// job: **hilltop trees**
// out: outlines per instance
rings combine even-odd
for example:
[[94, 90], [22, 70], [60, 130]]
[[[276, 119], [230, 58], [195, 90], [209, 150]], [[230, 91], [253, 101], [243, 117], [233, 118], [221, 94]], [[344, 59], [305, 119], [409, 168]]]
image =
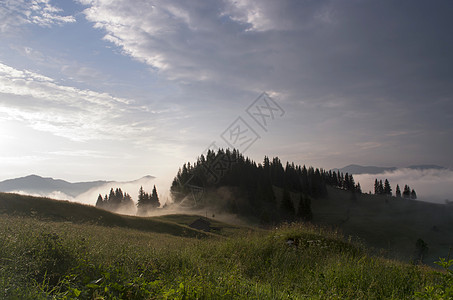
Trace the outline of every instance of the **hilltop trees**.
[[137, 209], [138, 207], [137, 214], [140, 215], [145, 215], [150, 212], [150, 211], [159, 207], [160, 206], [160, 202], [158, 196], [156, 186], [154, 185], [153, 189], [151, 194], [146, 193], [141, 185], [138, 196]]
[[[322, 169], [297, 165], [286, 161], [284, 165], [278, 157], [270, 158], [265, 156], [262, 163], [257, 163], [241, 154], [235, 149], [220, 149], [216, 151], [208, 150], [206, 155], [201, 155], [195, 163], [185, 163], [179, 170], [172, 183], [171, 190], [172, 199], [176, 203], [186, 201], [196, 207], [213, 206], [229, 212], [250, 216], [262, 217], [268, 221], [279, 221], [283, 219], [293, 219], [298, 217], [301, 205], [301, 212], [308, 221], [311, 217], [310, 201], [306, 200], [300, 204], [296, 199], [301, 196], [305, 199], [314, 199], [327, 196], [327, 186], [331, 186], [356, 193], [361, 193], [360, 185], [356, 185], [352, 175], [333, 171], [326, 171]], [[223, 190], [228, 189], [231, 198], [215, 195], [220, 188]], [[196, 197], [202, 193], [203, 197]]]
[[[374, 193], [377, 195], [383, 195], [392, 196], [392, 190], [389, 182], [386, 178], [384, 183], [383, 185], [382, 180], [379, 180], [375, 179], [374, 188]], [[405, 185], [402, 194], [399, 185], [397, 185], [396, 188], [395, 194], [396, 198], [400, 198], [402, 197], [408, 199], [417, 199], [417, 196], [415, 190], [411, 189], [408, 185]]]
[[134, 204], [132, 199], [129, 194], [125, 193], [124, 194], [120, 187], [115, 189], [115, 191], [112, 187], [107, 197], [107, 193], [104, 197], [104, 199], [100, 193], [97, 199], [96, 207], [111, 211], [124, 210], [130, 210], [134, 208]]

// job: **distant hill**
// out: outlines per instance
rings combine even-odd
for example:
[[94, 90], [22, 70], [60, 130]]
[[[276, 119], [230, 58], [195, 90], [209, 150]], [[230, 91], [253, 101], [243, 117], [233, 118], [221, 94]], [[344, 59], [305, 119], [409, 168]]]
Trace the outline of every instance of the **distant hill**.
[[82, 182], [72, 183], [59, 179], [47, 178], [36, 175], [31, 175], [23, 177], [10, 179], [0, 182], [0, 192], [10, 192], [19, 191], [32, 194], [48, 194], [58, 191], [70, 196], [75, 197], [92, 188], [104, 185], [107, 181], [102, 181]]
[[[86, 192], [91, 189], [102, 186], [113, 181], [102, 181], [80, 182], [72, 183], [64, 180], [38, 176], [39, 175], [30, 175], [28, 176], [0, 181], [0, 192], [19, 192], [36, 195], [48, 195], [54, 192], [60, 192], [72, 197], [76, 197], [81, 194]], [[155, 178], [151, 176], [144, 176], [147, 178]]]
[[[333, 169], [333, 171], [339, 171], [343, 173], [354, 174], [356, 175], [361, 174], [381, 174], [381, 173], [394, 171], [398, 169], [397, 167], [389, 167], [367, 166], [363, 166], [355, 164], [352, 164], [339, 169]], [[425, 165], [414, 165], [407, 167], [407, 169], [424, 170], [433, 169], [438, 170], [447, 169], [444, 167], [436, 165], [427, 164]]]

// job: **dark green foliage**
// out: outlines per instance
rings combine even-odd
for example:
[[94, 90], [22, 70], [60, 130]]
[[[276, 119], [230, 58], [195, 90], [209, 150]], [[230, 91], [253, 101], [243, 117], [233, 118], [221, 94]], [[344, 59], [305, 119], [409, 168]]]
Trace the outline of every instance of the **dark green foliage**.
[[427, 284], [422, 292], [416, 292], [415, 295], [416, 299], [436, 299], [440, 300], [449, 299], [453, 299], [453, 259], [447, 258], [440, 258], [440, 260], [434, 263], [443, 268], [442, 272], [436, 271], [432, 273], [437, 279], [435, 283]]
[[311, 208], [311, 199], [309, 196], [302, 194], [300, 197], [299, 206], [297, 212], [297, 216], [304, 221], [311, 221], [313, 217], [313, 214]]
[[[333, 172], [311, 167], [300, 166], [288, 162], [284, 166], [278, 157], [270, 159], [265, 156], [262, 164], [257, 164], [234, 149], [221, 149], [216, 152], [208, 150], [206, 156], [201, 155], [195, 164], [189, 163], [182, 165], [172, 183], [171, 192], [174, 203], [191, 203], [194, 207], [216, 206], [221, 210], [245, 216], [263, 216], [259, 219], [275, 222], [294, 217], [297, 207], [290, 208], [289, 201], [282, 202], [282, 198], [275, 197], [280, 189], [293, 193], [308, 195], [314, 199], [327, 196], [327, 184], [353, 192], [358, 190], [352, 175]], [[228, 187], [236, 200], [223, 201], [217, 200], [222, 198], [217, 192], [221, 187]], [[203, 198], [195, 196], [203, 193]], [[212, 195], [211, 199], [206, 195]]]
[[283, 196], [281, 204], [281, 208], [284, 213], [290, 218], [294, 216], [295, 214], [295, 210], [293, 201], [292, 201], [290, 193], [285, 189], [283, 192]]
[[428, 251], [429, 248], [426, 242], [419, 238], [416, 242], [416, 244], [415, 245], [417, 250], [416, 259], [417, 262], [423, 263], [423, 260]]
[[[449, 299], [451, 295], [451, 276], [443, 273], [430, 275], [430, 271], [423, 267], [404, 264], [370, 256], [360, 244], [350, 243], [337, 234], [314, 227], [300, 224], [286, 225], [271, 231], [251, 231], [245, 228], [227, 238], [191, 239], [177, 238], [169, 239], [165, 233], [161, 235], [117, 228], [108, 229], [92, 225], [78, 225], [63, 223], [42, 222], [29, 218], [0, 217], [1, 254], [0, 267], [0, 298], [7, 299], [409, 299], [417, 297], [435, 298], [433, 293], [425, 293], [422, 289], [425, 285], [439, 295], [438, 299]], [[49, 274], [44, 270], [49, 270], [54, 276], [51, 284], [46, 275], [39, 278], [44, 280], [30, 280], [34, 274]], [[40, 232], [52, 232], [42, 240], [34, 239], [43, 236]], [[60, 270], [53, 267], [55, 260], [63, 265]], [[31, 248], [35, 250], [30, 258], [26, 253]], [[33, 260], [45, 262], [33, 265]]]

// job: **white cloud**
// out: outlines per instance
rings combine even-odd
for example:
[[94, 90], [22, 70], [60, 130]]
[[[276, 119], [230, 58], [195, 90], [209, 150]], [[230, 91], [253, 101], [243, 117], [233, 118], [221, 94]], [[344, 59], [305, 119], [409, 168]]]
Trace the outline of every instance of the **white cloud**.
[[9, 0], [0, 2], [0, 19], [2, 19], [0, 26], [0, 32], [7, 32], [12, 28], [26, 24], [34, 24], [43, 27], [49, 27], [53, 25], [61, 25], [67, 23], [71, 23], [76, 21], [74, 17], [61, 15], [62, 11], [61, 9], [55, 6], [51, 5], [49, 0], [19, 0], [7, 1]]
[[56, 135], [79, 141], [101, 138], [130, 139], [139, 138], [151, 132], [155, 126], [151, 124], [148, 120], [131, 122], [134, 115], [147, 115], [152, 114], [139, 106], [135, 106], [132, 100], [113, 96], [109, 94], [88, 90], [84, 90], [69, 86], [59, 84], [52, 79], [40, 74], [25, 70], [19, 70], [4, 64], [0, 63], [0, 116], [5, 119], [21, 121], [27, 123], [34, 129], [50, 132]]

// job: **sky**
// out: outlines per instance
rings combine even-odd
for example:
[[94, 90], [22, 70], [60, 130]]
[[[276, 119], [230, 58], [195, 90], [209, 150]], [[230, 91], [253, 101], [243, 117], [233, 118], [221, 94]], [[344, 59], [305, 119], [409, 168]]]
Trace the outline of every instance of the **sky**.
[[436, 1], [335, 1], [213, 0], [209, 1], [97, 0], [7, 0], [0, 2], [0, 180], [34, 174], [73, 181], [108, 180], [127, 181], [150, 175], [170, 181], [184, 162], [193, 161], [208, 148], [236, 147], [257, 162], [262, 162], [264, 155], [279, 156], [281, 160], [330, 169], [353, 164], [402, 167], [418, 164], [434, 164], [453, 169], [453, 17], [453, 2], [444, 0]]

